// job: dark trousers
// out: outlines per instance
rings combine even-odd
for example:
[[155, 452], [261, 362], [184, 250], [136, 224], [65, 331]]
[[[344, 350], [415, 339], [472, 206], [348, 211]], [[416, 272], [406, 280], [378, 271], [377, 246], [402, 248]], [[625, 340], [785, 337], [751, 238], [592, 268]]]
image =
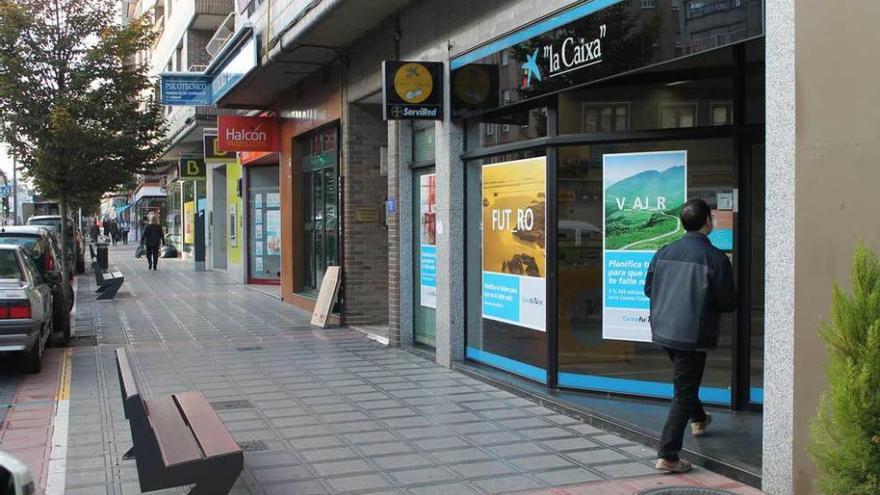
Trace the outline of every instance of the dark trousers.
[[152, 267], [157, 267], [159, 256], [159, 246], [146, 246], [146, 255], [149, 267], [154, 268]]
[[706, 360], [706, 353], [698, 351], [684, 351], [664, 348], [672, 361], [674, 373], [673, 375], [674, 393], [666, 423], [663, 430], [658, 453], [658, 458], [670, 460], [678, 460], [678, 454], [682, 447], [684, 432], [689, 420], [696, 422], [702, 422], [706, 420], [706, 415], [699, 397], [699, 390], [704, 371]]

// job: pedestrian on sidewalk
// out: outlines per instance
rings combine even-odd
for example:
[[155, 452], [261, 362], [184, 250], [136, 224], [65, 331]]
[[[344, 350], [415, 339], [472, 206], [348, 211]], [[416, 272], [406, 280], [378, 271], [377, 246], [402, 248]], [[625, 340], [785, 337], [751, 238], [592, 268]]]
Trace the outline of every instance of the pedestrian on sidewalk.
[[655, 255], [648, 269], [644, 290], [650, 301], [650, 321], [653, 342], [663, 347], [673, 364], [674, 395], [661, 438], [656, 469], [667, 472], [687, 472], [693, 468], [690, 462], [679, 459], [685, 429], [690, 419], [693, 436], [704, 436], [711, 421], [711, 416], [705, 412], [699, 397], [699, 391], [706, 362], [706, 351], [717, 347], [720, 331], [720, 313], [735, 311], [737, 300], [730, 261], [725, 254], [710, 243], [708, 236], [713, 230], [712, 211], [702, 199], [687, 201], [682, 208], [680, 216], [681, 223], [687, 232], [683, 238], [659, 250]]
[[97, 242], [100, 235], [100, 228], [98, 225], [97, 220], [93, 220], [93, 222], [89, 228], [89, 234], [91, 241], [93, 244]]
[[120, 237], [123, 244], [127, 246], [129, 233], [130, 229], [128, 221], [123, 221], [120, 226]]
[[140, 244], [145, 246], [148, 265], [148, 269], [157, 270], [160, 246], [164, 244], [164, 233], [162, 228], [159, 224], [159, 220], [157, 216], [151, 214], [142, 234]]

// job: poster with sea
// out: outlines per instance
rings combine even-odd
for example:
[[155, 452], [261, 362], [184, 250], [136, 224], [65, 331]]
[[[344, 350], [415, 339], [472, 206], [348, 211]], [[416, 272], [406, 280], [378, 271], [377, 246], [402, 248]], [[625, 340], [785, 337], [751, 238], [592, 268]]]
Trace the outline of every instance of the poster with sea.
[[686, 200], [687, 182], [687, 151], [663, 151], [641, 153], [609, 154], [603, 155], [604, 229], [603, 270], [604, 274], [603, 311], [603, 339], [651, 342], [650, 301], [644, 294], [644, 284], [648, 268], [656, 251], [683, 236], [684, 231], [679, 219], [680, 209]]
[[546, 156], [482, 166], [482, 316], [486, 318], [540, 331], [546, 331], [546, 197]]

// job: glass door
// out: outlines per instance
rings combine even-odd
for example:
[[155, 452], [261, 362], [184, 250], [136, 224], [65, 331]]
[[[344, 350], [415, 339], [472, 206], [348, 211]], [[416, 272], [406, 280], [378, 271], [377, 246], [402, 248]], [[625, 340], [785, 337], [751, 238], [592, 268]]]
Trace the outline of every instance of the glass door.
[[437, 248], [436, 243], [436, 175], [432, 167], [413, 172], [413, 224], [414, 228], [413, 251], [413, 280], [419, 284], [413, 288], [414, 342], [435, 347], [436, 329], [436, 276], [437, 272], [436, 261]]
[[339, 234], [338, 207], [339, 193], [337, 135], [336, 126], [316, 132], [305, 139], [303, 143], [303, 223], [304, 227], [303, 246], [303, 286], [306, 291], [315, 291], [319, 288], [327, 267], [339, 265]]
[[248, 192], [247, 196], [248, 206], [249, 271], [248, 275], [250, 282], [280, 282], [281, 258], [281, 205], [279, 187], [279, 166], [246, 166]]

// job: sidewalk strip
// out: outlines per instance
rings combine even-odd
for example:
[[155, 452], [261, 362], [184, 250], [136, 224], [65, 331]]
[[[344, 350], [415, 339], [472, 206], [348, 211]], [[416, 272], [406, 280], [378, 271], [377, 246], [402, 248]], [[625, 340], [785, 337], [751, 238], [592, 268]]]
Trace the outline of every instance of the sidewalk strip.
[[62, 357], [62, 367], [57, 399], [57, 405], [53, 423], [53, 434], [49, 462], [46, 495], [63, 495], [65, 490], [68, 437], [69, 407], [69, 399], [72, 368], [72, 358], [73, 348], [66, 348]]

